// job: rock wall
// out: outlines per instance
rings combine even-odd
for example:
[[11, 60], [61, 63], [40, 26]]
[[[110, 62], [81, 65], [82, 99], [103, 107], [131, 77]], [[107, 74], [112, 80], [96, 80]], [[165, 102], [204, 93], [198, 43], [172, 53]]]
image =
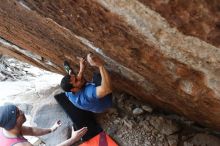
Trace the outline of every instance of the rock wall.
[[[64, 72], [62, 65], [64, 60], [68, 60], [77, 68], [77, 56], [84, 56], [89, 52], [94, 52], [100, 55], [106, 62], [106, 66], [111, 74], [113, 82], [114, 89], [124, 91], [144, 101], [165, 109], [173, 111], [206, 126], [220, 130], [220, 65], [219, 34], [219, 0], [211, 1], [187, 1], [179, 0], [174, 2], [167, 0], [152, 1], [144, 0], [71, 0], [49, 0], [45, 1], [37, 0], [2, 0], [0, 7], [0, 52], [13, 56], [33, 64], [44, 69], [63, 74]], [[91, 76], [92, 68], [88, 68], [87, 73], [89, 79]]]

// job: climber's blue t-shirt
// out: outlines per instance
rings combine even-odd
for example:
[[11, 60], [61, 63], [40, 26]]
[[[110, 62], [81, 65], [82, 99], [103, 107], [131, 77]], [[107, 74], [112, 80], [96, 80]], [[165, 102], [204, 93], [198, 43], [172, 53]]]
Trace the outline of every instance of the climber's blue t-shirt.
[[77, 107], [84, 110], [90, 111], [95, 113], [99, 113], [103, 112], [108, 108], [112, 106], [112, 99], [111, 94], [109, 94], [106, 96], [100, 99], [97, 97], [96, 93], [96, 89], [95, 84], [91, 83], [87, 83], [81, 90], [75, 93], [71, 92], [65, 92], [66, 95], [73, 104]]

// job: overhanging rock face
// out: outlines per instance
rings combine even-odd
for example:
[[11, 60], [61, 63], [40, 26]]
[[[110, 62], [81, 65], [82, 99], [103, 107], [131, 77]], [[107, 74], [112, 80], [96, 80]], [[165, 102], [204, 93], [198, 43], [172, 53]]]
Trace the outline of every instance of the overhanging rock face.
[[[206, 3], [198, 0], [193, 2], [181, 0], [173, 2], [168, 0], [153, 2], [146, 0], [49, 0], [45, 1], [39, 0], [2, 0], [0, 6], [0, 51], [33, 64], [39, 67], [55, 72], [65, 74], [62, 66], [63, 60], [67, 60], [77, 67], [77, 56], [84, 56], [90, 52], [95, 52], [101, 56], [106, 62], [106, 66], [112, 75], [114, 89], [127, 92], [145, 101], [165, 109], [171, 110], [188, 118], [206, 126], [220, 130], [220, 52], [219, 47], [220, 43], [219, 39], [220, 33], [219, 25], [220, 19], [220, 0], [212, 1]], [[89, 78], [91, 75], [91, 69], [87, 69]]]

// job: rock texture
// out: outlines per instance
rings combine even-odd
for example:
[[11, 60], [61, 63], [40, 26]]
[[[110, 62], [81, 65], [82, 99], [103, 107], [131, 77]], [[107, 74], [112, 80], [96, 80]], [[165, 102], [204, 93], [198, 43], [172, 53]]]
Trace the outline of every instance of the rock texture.
[[[106, 61], [106, 65], [112, 76], [114, 89], [124, 91], [155, 106], [161, 107], [167, 110], [171, 110], [203, 125], [220, 130], [220, 61], [219, 38], [219, 0], [211, 1], [187, 1], [179, 0], [174, 2], [167, 0], [152, 1], [144, 0], [51, 0], [44, 1], [39, 0], [2, 0], [0, 7], [0, 52], [13, 56], [33, 64], [44, 69], [63, 74], [63, 60], [68, 60], [77, 68], [77, 56], [84, 56], [89, 52], [95, 52]], [[87, 69], [88, 79], [91, 75], [91, 69]]]
[[35, 76], [32, 71], [31, 73], [30, 70], [31, 69], [34, 67], [27, 63], [22, 63], [16, 59], [6, 56], [0, 56], [0, 80], [1, 82], [6, 81], [16, 81], [20, 80], [21, 81], [28, 80], [29, 77], [31, 77]]
[[174, 0], [176, 1], [168, 0], [160, 0], [156, 1], [146, 0], [139, 0], [140, 2], [161, 14], [170, 24], [171, 26], [175, 27], [179, 30], [185, 34], [194, 36], [199, 38], [218, 47], [220, 47], [220, 5], [219, 0], [208, 1], [206, 0], [201, 2], [200, 0], [193, 0], [195, 1], [188, 0], [182, 1], [184, 0]]

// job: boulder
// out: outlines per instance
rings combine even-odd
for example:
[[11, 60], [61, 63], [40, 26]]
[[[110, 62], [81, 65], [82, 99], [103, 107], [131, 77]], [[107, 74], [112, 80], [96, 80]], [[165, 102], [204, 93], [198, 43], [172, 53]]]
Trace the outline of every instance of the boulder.
[[[106, 67], [110, 73], [112, 78], [114, 90], [124, 91], [154, 106], [175, 112], [201, 124], [215, 129], [220, 130], [220, 60], [219, 40], [220, 36], [219, 21], [219, 4], [215, 1], [206, 2], [204, 1], [184, 1], [180, 0], [174, 1], [124, 0], [78, 0], [74, 1], [70, 0], [60, 0], [56, 1], [50, 0], [45, 1], [37, 0], [2, 0], [0, 7], [0, 52], [12, 56], [21, 60], [32, 64], [43, 69], [58, 73], [65, 74], [63, 67], [63, 61], [68, 60], [76, 69], [78, 65], [77, 55], [83, 57], [89, 52], [93, 52], [99, 55], [106, 63]], [[86, 78], [91, 78], [92, 73], [95, 69], [89, 67], [86, 71]]]
[[46, 128], [50, 128], [57, 120], [61, 120], [62, 125], [56, 131], [44, 136], [41, 136], [41, 139], [49, 146], [53, 146], [58, 144], [64, 141], [70, 137], [71, 133], [71, 122], [70, 120], [63, 110], [59, 105], [55, 105], [43, 104], [43, 106], [40, 106], [35, 109], [32, 121], [32, 125], [36, 125], [37, 127]]

